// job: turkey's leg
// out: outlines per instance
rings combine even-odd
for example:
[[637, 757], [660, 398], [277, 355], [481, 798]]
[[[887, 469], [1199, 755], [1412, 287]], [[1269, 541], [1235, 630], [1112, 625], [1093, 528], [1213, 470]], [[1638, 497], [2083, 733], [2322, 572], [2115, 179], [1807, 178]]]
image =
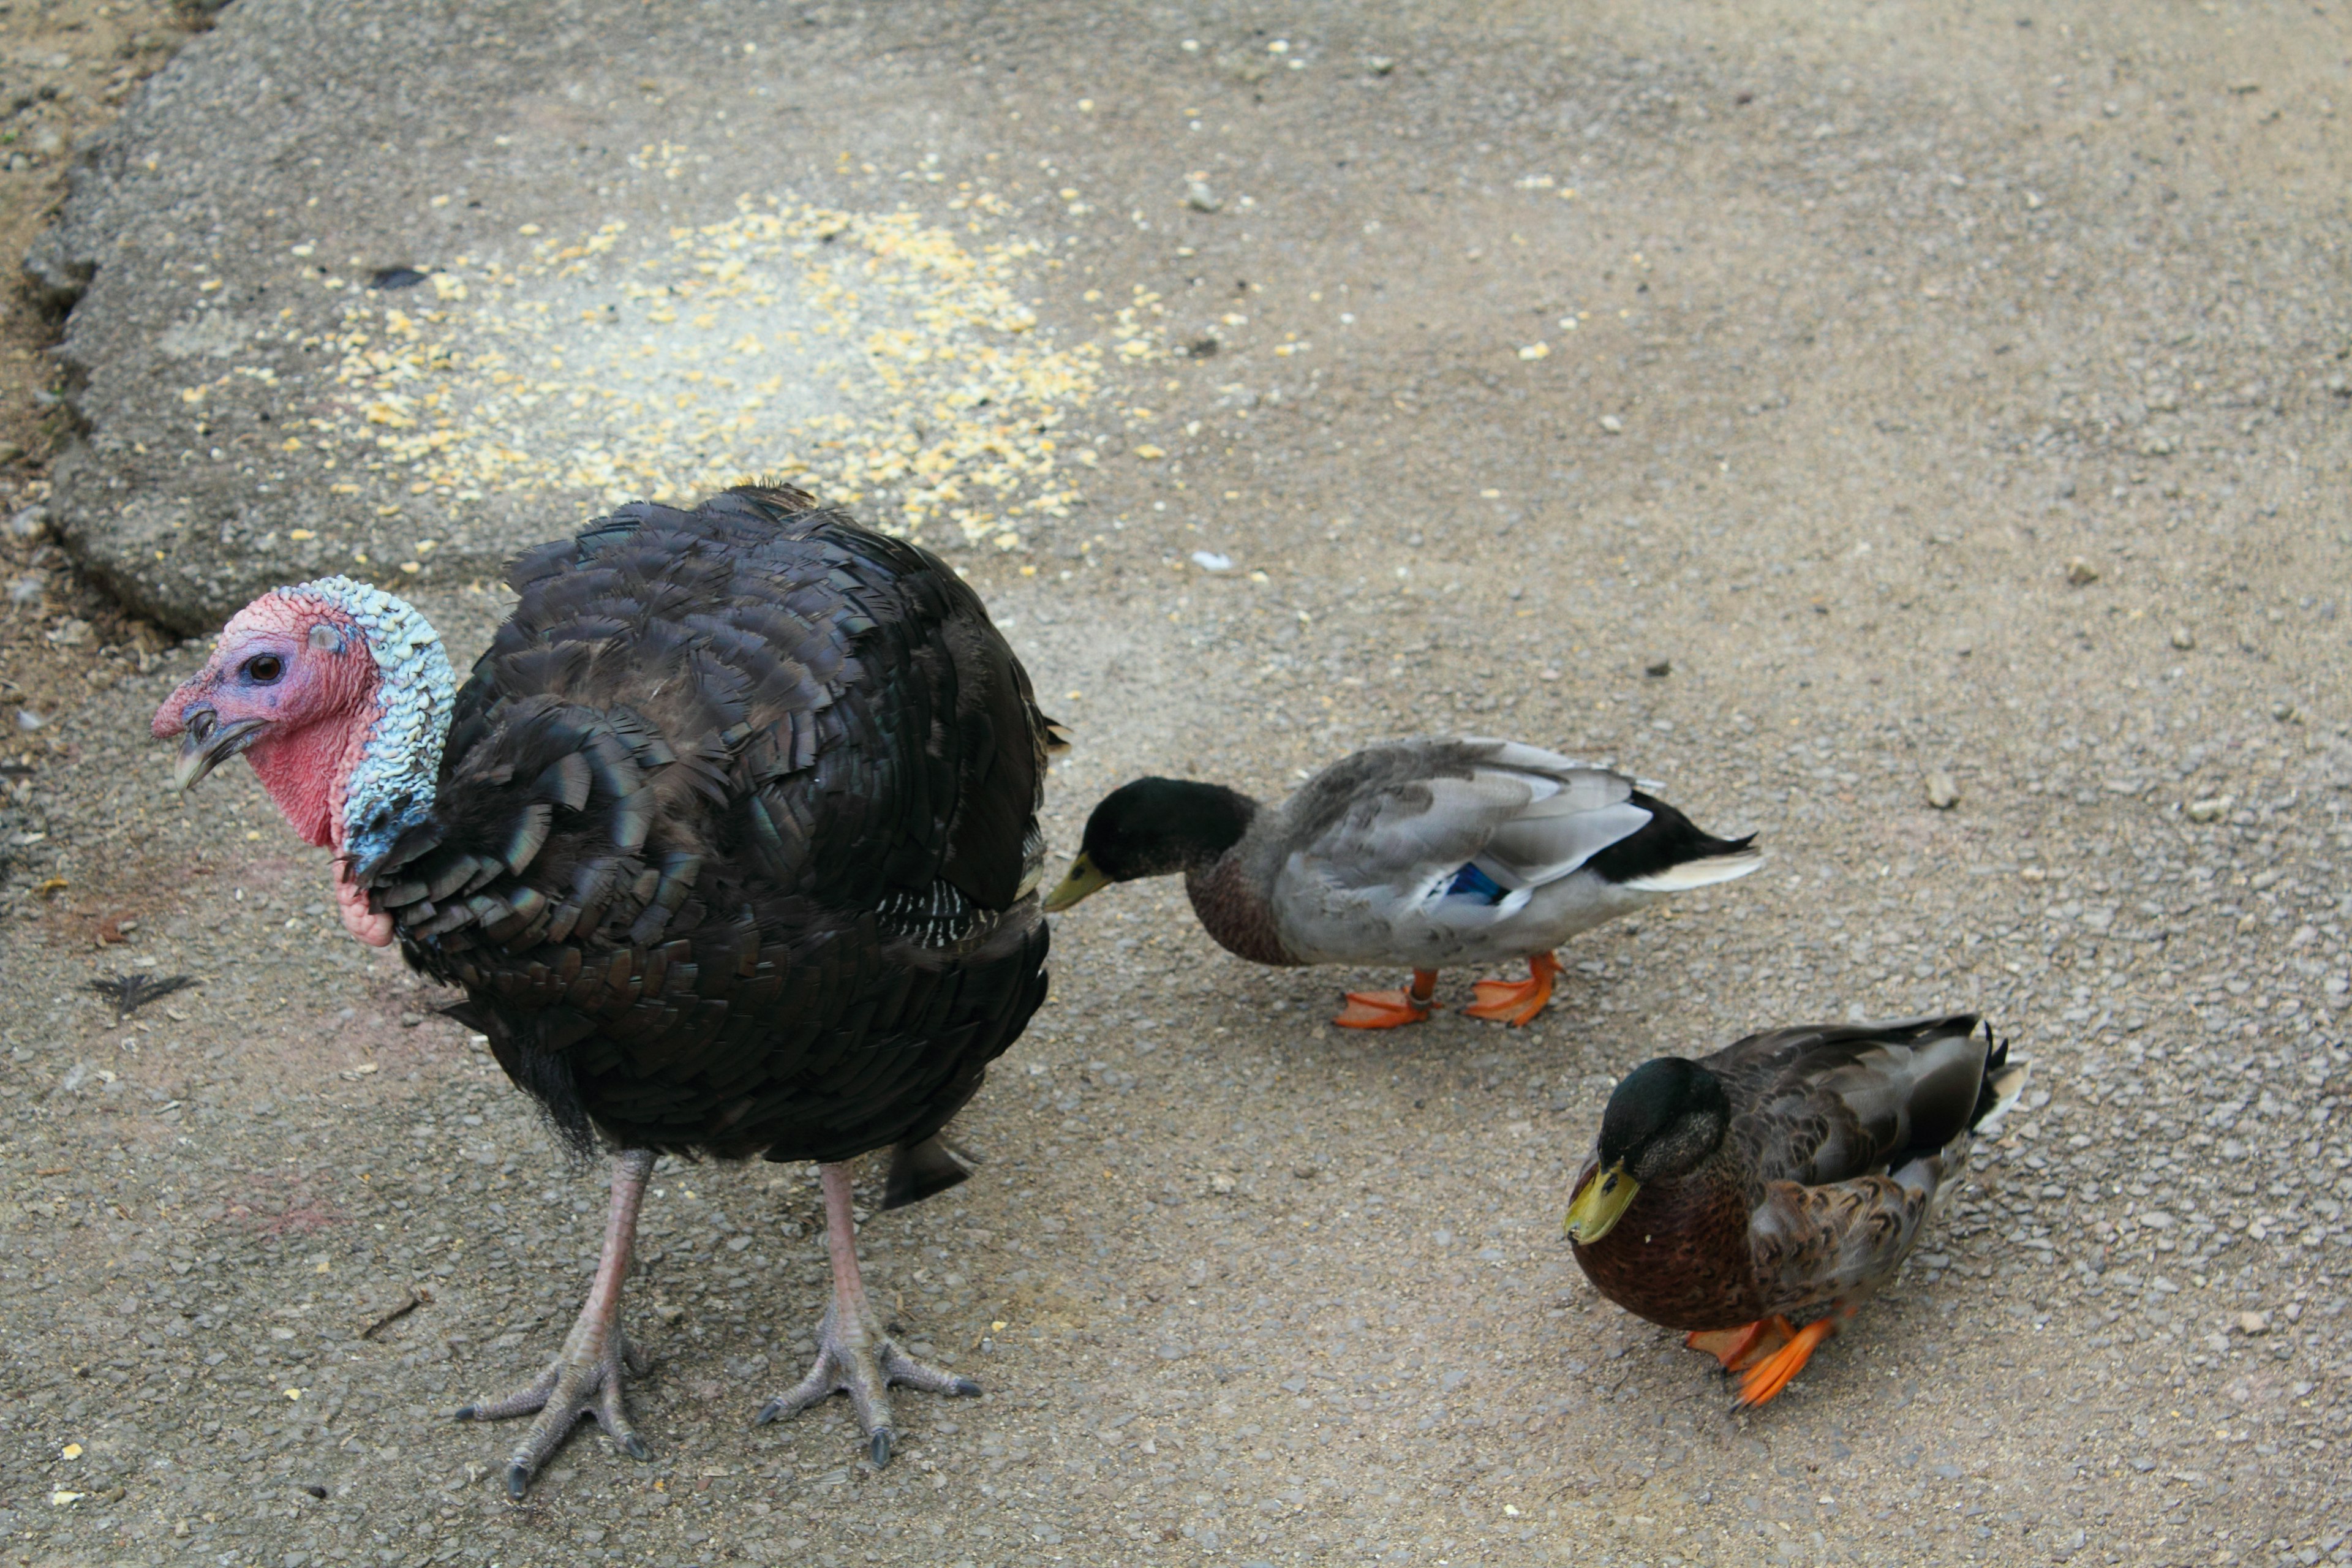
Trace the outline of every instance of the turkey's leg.
[[849, 1394], [861, 1428], [869, 1437], [869, 1458], [877, 1468], [887, 1465], [895, 1440], [887, 1389], [892, 1384], [950, 1396], [976, 1396], [982, 1390], [976, 1382], [916, 1360], [898, 1347], [866, 1299], [856, 1252], [850, 1168], [842, 1163], [819, 1165], [827, 1215], [827, 1239], [834, 1280], [834, 1296], [818, 1327], [818, 1359], [805, 1378], [791, 1391], [770, 1400], [755, 1419], [758, 1426], [797, 1413], [839, 1392]]
[[509, 1458], [505, 1486], [509, 1499], [521, 1499], [535, 1470], [555, 1451], [582, 1415], [593, 1415], [618, 1448], [634, 1459], [646, 1460], [649, 1452], [628, 1421], [623, 1401], [625, 1373], [644, 1370], [644, 1358], [628, 1341], [619, 1322], [619, 1302], [630, 1261], [639, 1206], [656, 1155], [649, 1150], [629, 1150], [614, 1158], [606, 1232], [598, 1266], [586, 1300], [556, 1361], [533, 1381], [504, 1397], [467, 1405], [454, 1413], [459, 1420], [496, 1420], [538, 1412], [538, 1417]]

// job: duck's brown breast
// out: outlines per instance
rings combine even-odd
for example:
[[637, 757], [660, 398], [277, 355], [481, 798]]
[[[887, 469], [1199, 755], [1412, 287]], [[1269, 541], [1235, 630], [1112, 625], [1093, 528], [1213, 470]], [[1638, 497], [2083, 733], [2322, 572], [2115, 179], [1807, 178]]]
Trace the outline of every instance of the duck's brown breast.
[[1764, 1315], [1748, 1238], [1749, 1199], [1737, 1175], [1717, 1162], [1676, 1181], [1645, 1184], [1616, 1225], [1595, 1245], [1574, 1244], [1577, 1258], [1600, 1292], [1620, 1306], [1654, 1323], [1686, 1331], [1741, 1326]]
[[1253, 885], [1237, 853], [1229, 851], [1204, 868], [1185, 871], [1187, 894], [1204, 930], [1224, 949], [1246, 960], [1269, 965], [1297, 966], [1303, 962], [1290, 953], [1280, 939], [1272, 910], [1262, 891]]

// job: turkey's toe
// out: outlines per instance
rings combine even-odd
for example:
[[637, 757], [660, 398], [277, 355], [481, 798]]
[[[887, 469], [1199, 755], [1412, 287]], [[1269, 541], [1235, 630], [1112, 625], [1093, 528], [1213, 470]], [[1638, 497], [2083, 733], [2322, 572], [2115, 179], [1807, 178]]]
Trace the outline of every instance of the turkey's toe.
[[520, 1500], [533, 1475], [561, 1446], [582, 1416], [593, 1417], [619, 1451], [635, 1460], [646, 1460], [651, 1453], [627, 1418], [624, 1396], [626, 1374], [646, 1368], [648, 1358], [616, 1333], [603, 1353], [591, 1360], [559, 1359], [530, 1383], [505, 1396], [467, 1405], [454, 1413], [457, 1419], [473, 1421], [506, 1419], [536, 1413], [536, 1417], [507, 1460], [505, 1488], [509, 1500]]
[[887, 1389], [894, 1385], [953, 1397], [977, 1396], [982, 1390], [973, 1380], [931, 1365], [908, 1355], [878, 1324], [853, 1336], [838, 1331], [835, 1310], [829, 1309], [820, 1327], [818, 1357], [807, 1375], [789, 1391], [766, 1402], [754, 1420], [758, 1426], [797, 1414], [836, 1394], [847, 1394], [867, 1444], [869, 1460], [877, 1470], [889, 1463], [897, 1440]]

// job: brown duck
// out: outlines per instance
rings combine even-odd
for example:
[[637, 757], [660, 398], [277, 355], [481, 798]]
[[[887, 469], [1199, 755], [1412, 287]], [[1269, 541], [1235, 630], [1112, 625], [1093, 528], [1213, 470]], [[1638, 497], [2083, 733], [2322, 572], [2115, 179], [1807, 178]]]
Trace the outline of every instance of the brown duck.
[[[2021, 1091], [2029, 1068], [1971, 1014], [1893, 1023], [1790, 1027], [1753, 1035], [1698, 1061], [1665, 1057], [1638, 1066], [1612, 1092], [1594, 1153], [1580, 1173], [1565, 1226], [1580, 1263], [1601, 1292], [1631, 1312], [1674, 1330], [1744, 1375], [1740, 1405], [1767, 1402], [1801, 1370], [1814, 1349], [1899, 1268], [1948, 1184], [1958, 1178], [1970, 1138], [1991, 1130]], [[1814, 1316], [1797, 1329], [1789, 1314]]]

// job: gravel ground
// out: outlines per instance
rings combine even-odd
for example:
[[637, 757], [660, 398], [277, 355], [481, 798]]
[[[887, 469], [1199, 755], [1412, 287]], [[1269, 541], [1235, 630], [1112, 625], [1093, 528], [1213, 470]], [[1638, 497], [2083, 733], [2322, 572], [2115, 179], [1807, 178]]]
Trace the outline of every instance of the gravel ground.
[[[681, 1166], [658, 1174], [629, 1312], [656, 1366], [632, 1393], [650, 1465], [582, 1434], [518, 1508], [494, 1483], [510, 1434], [450, 1423], [446, 1411], [535, 1367], [561, 1338], [594, 1255], [602, 1178], [570, 1167], [433, 993], [340, 935], [320, 854], [298, 847], [242, 769], [178, 801], [145, 719], [201, 650], [87, 610], [54, 542], [6, 542], [38, 589], [6, 612], [9, 731], [0, 1031], [0, 1528], [19, 1563], [2307, 1563], [2349, 1561], [2346, 1029], [2352, 733], [2344, 652], [2350, 520], [2340, 20], [2310, 10], [2021, 6], [1972, 17], [1887, 3], [1821, 12], [1607, 6], [1571, 26], [1536, 17], [1056, 14], [1026, 31], [961, 14], [928, 54], [890, 17], [811, 7], [933, 98], [949, 183], [992, 152], [1089, 193], [1040, 315], [1076, 334], [1101, 292], [1149, 291], [1190, 355], [1136, 370], [1091, 413], [1103, 458], [1066, 523], [958, 554], [1080, 744], [1057, 770], [1048, 824], [1060, 854], [1100, 792], [1144, 770], [1213, 776], [1271, 796], [1352, 744], [1404, 731], [1497, 731], [1618, 763], [1719, 832], [1760, 832], [1766, 871], [1578, 941], [1553, 1011], [1518, 1033], [1453, 1017], [1371, 1039], [1325, 1026], [1340, 987], [1394, 976], [1251, 969], [1205, 942], [1170, 883], [1114, 889], [1060, 922], [1053, 1000], [961, 1122], [979, 1178], [865, 1232], [873, 1277], [929, 1354], [983, 1381], [978, 1402], [904, 1401], [901, 1458], [872, 1472], [841, 1409], [754, 1431], [750, 1416], [798, 1373], [824, 1291], [811, 1172]], [[1905, 1275], [1767, 1409], [1738, 1415], [1710, 1363], [1593, 1297], [1558, 1234], [1569, 1184], [1617, 1073], [1771, 1023], [1981, 1007], [2037, 1061], [2032, 1094]], [[420, 597], [462, 659], [487, 637], [498, 596], [449, 584]], [[827, 128], [879, 173], [836, 194], [870, 209], [918, 151], [866, 145], [856, 124]], [[198, 983], [120, 1017], [92, 978], [186, 973]]]

